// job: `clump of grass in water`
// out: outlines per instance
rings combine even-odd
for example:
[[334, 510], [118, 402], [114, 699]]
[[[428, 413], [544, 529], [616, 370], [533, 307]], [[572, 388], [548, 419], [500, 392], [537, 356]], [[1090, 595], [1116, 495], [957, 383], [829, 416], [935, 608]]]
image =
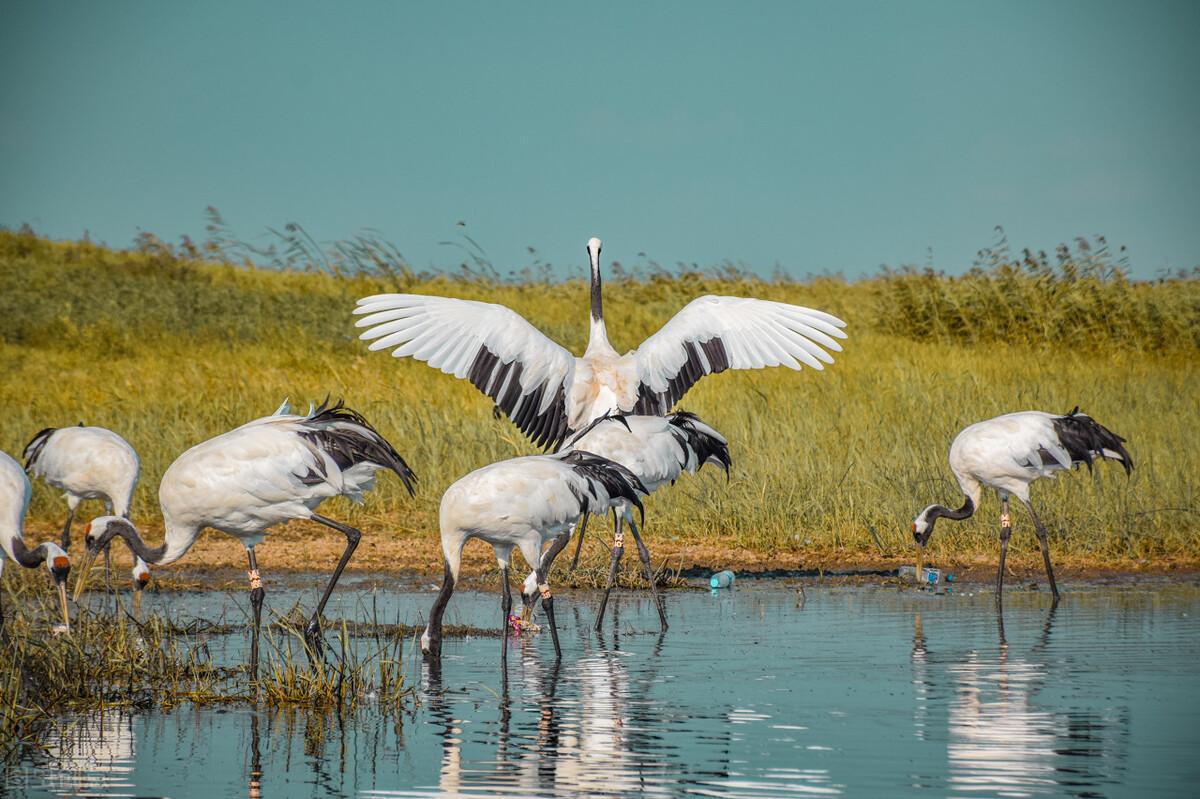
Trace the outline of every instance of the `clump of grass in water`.
[[[16, 744], [35, 739], [45, 720], [65, 712], [120, 707], [138, 710], [167, 710], [184, 702], [199, 706], [231, 703], [305, 707], [350, 712], [366, 704], [385, 710], [400, 709], [415, 696], [404, 675], [404, 642], [412, 637], [412, 627], [341, 623], [335, 649], [325, 662], [309, 663], [300, 628], [282, 623], [268, 627], [268, 645], [257, 684], [251, 684], [244, 665], [214, 666], [208, 645], [211, 639], [227, 630], [239, 635], [246, 628], [223, 625], [193, 634], [161, 617], [152, 617], [139, 626], [132, 619], [79, 612], [69, 635], [52, 633], [55, 596], [36, 579], [43, 575], [15, 575], [6, 579], [4, 643], [0, 648], [0, 739]], [[351, 638], [370, 639], [352, 646]]]

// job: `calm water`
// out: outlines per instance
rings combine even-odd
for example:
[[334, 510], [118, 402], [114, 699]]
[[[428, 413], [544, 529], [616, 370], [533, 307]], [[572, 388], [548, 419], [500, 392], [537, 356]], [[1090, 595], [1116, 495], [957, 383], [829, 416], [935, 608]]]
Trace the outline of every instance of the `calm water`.
[[[786, 582], [762, 582], [731, 591], [674, 593], [669, 596], [670, 633], [660, 638], [653, 608], [639, 593], [622, 595], [604, 636], [591, 633], [594, 596], [563, 591], [558, 603], [565, 660], [555, 669], [548, 634], [517, 643], [511, 651], [507, 680], [501, 676], [498, 639], [447, 640], [440, 674], [413, 660], [408, 671], [421, 687], [421, 706], [398, 717], [362, 712], [345, 719], [301, 710], [204, 709], [130, 715], [118, 712], [63, 718], [38, 750], [30, 750], [4, 775], [4, 795], [327, 796], [511, 795], [516, 796], [626, 795], [736, 797], [799, 796], [1193, 796], [1200, 777], [1200, 590], [1189, 586], [1072, 587], [1054, 612], [1045, 594], [1012, 592], [1004, 614], [1004, 646], [989, 593], [935, 596], [911, 589], [808, 587], [806, 602]], [[367, 596], [350, 590], [330, 612], [352, 615], [368, 601], [379, 602], [379, 615], [413, 620], [430, 605], [432, 593]], [[494, 594], [456, 594], [446, 621], [488, 625], [499, 614]], [[218, 612], [235, 598], [216, 595], [150, 599], [147, 610]], [[268, 604], [286, 611], [287, 592], [268, 594]]]

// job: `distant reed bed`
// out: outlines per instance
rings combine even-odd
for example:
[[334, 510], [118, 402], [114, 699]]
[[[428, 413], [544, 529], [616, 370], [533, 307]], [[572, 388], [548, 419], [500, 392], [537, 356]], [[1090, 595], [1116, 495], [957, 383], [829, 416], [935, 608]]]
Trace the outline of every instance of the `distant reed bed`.
[[[1141, 282], [1126, 278], [1122, 256], [1097, 239], [1060, 250], [1052, 261], [1038, 254], [1007, 256], [1006, 244], [983, 252], [974, 270], [958, 278], [923, 270], [890, 270], [867, 279], [758, 277], [730, 266], [712, 270], [606, 265], [606, 317], [617, 349], [632, 348], [689, 300], [704, 293], [750, 295], [816, 307], [839, 315], [849, 323], [846, 349], [826, 371], [729, 373], [701, 381], [682, 401], [728, 436], [735, 461], [731, 480], [707, 471], [653, 497], [647, 505], [649, 543], [667, 540], [700, 553], [741, 548], [760, 553], [811, 553], [815, 563], [862, 554], [894, 557], [910, 551], [909, 521], [923, 505], [958, 495], [944, 459], [951, 437], [967, 423], [1019, 408], [1068, 411], [1077, 404], [1128, 439], [1138, 466], [1131, 478], [1104, 466], [1036, 486], [1057, 554], [1123, 562], [1200, 558], [1200, 456], [1190, 444], [1200, 424], [1200, 278], [1194, 273]], [[394, 248], [369, 236], [319, 249], [299, 228], [280, 231], [276, 245], [249, 253], [215, 222], [209, 243], [169, 245], [147, 235], [129, 252], [82, 242], [53, 243], [28, 231], [0, 232], [0, 403], [0, 447], [15, 455], [37, 429], [83, 422], [111, 427], [127, 437], [142, 455], [143, 477], [134, 506], [135, 518], [157, 528], [156, 482], [172, 459], [192, 444], [273, 410], [286, 395], [302, 407], [327, 395], [342, 396], [389, 437], [422, 478], [416, 499], [385, 478], [363, 507], [334, 510], [361, 525], [398, 568], [417, 542], [436, 540], [436, 506], [444, 487], [470, 469], [532, 450], [471, 386], [413, 362], [368, 352], [352, 324], [355, 298], [380, 291], [411, 291], [503, 303], [578, 353], [586, 343], [587, 287], [582, 268], [561, 280], [537, 260], [514, 274], [500, 275], [468, 238], [463, 240], [464, 267], [454, 274], [419, 274], [408, 268]], [[932, 556], [995, 557], [995, 502], [989, 498], [975, 520], [938, 526]], [[36, 487], [31, 525], [47, 532], [62, 521], [63, 505], [51, 489]], [[1036, 552], [1036, 544], [1018, 516], [1015, 554]], [[249, 259], [272, 268], [234, 264]]]

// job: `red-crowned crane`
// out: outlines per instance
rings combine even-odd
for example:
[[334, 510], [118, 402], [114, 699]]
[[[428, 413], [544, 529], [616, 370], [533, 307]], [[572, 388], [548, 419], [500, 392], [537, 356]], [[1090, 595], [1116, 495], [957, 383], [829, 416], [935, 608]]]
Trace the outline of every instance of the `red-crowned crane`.
[[[64, 493], [69, 508], [61, 536], [61, 547], [69, 552], [73, 519], [80, 502], [92, 499], [104, 501], [107, 514], [129, 518], [133, 494], [139, 478], [140, 461], [135, 449], [122, 437], [107, 428], [79, 425], [74, 427], [46, 428], [38, 432], [24, 449], [26, 471]], [[109, 551], [105, 548], [105, 582], [110, 576]]]
[[[328, 599], [361, 538], [359, 530], [315, 513], [315, 508], [331, 497], [346, 496], [358, 502], [374, 485], [376, 470], [391, 469], [412, 494], [416, 477], [396, 450], [359, 414], [341, 404], [324, 405], [303, 416], [276, 412], [192, 447], [173, 462], [162, 478], [159, 494], [166, 539], [159, 547], [150, 548], [127, 519], [108, 515], [91, 521], [87, 536], [89, 560], [115, 536], [121, 536], [137, 556], [151, 565], [167, 565], [184, 556], [203, 529], [210, 527], [238, 538], [247, 549], [253, 620], [251, 672], [257, 674], [258, 638], [264, 592], [254, 549], [275, 525], [295, 519], [310, 519], [345, 534], [348, 543], [306, 627], [305, 638], [313, 652], [321, 653], [320, 619]], [[76, 598], [83, 591], [86, 568], [76, 586]]]
[[[34, 568], [45, 565], [58, 590], [65, 628], [69, 631], [70, 623], [66, 592], [66, 582], [70, 568], [70, 562], [66, 552], [55, 543], [45, 542], [34, 548], [27, 547], [23, 537], [24, 522], [32, 491], [28, 478], [21, 466], [6, 453], [0, 451], [0, 551], [0, 574], [6, 560], [11, 559], [25, 568]], [[3, 613], [0, 607], [0, 629], [3, 625]]]
[[958, 510], [931, 504], [918, 514], [912, 525], [914, 539], [923, 552], [939, 517], [957, 520], [969, 518], [978, 509], [983, 487], [995, 488], [1001, 500], [1000, 531], [1000, 558], [996, 584], [996, 602], [1002, 602], [1005, 561], [1011, 529], [1008, 502], [1010, 496], [1016, 496], [1026, 508], [1034, 524], [1052, 593], [1056, 601], [1059, 595], [1052, 568], [1046, 530], [1030, 501], [1029, 484], [1042, 477], [1054, 477], [1056, 472], [1086, 464], [1090, 470], [1096, 458], [1118, 460], [1129, 475], [1133, 467], [1132, 458], [1123, 445], [1125, 440], [1079, 411], [1078, 406], [1068, 414], [1059, 415], [1038, 411], [1026, 411], [1007, 414], [973, 424], [963, 429], [952, 442], [949, 454], [950, 467], [965, 496], [964, 504]]
[[[450, 486], [443, 495], [439, 511], [439, 524], [444, 560], [444, 580], [421, 639], [422, 652], [435, 660], [441, 656], [443, 614], [459, 578], [463, 546], [474, 537], [492, 545], [502, 575], [502, 658], [507, 660], [507, 631], [512, 604], [509, 582], [509, 564], [513, 548], [519, 548], [525, 561], [537, 567], [533, 589], [540, 595], [549, 624], [557, 659], [562, 657], [555, 621], [553, 598], [546, 576], [555, 556], [566, 546], [574, 521], [593, 512], [603, 514], [616, 500], [624, 500], [641, 509], [639, 494], [646, 491], [637, 477], [621, 465], [579, 449], [560, 454], [517, 457], [487, 465], [464, 476]], [[531, 598], [522, 596], [526, 607], [533, 608]], [[554, 541], [543, 555], [542, 548], [546, 541]]]
[[[726, 438], [691, 413], [679, 411], [665, 417], [606, 415], [592, 422], [564, 444], [564, 451], [583, 450], [617, 462], [631, 471], [641, 482], [649, 494], [668, 484], [672, 484], [685, 472], [694, 474], [703, 464], [710, 463], [723, 467], [728, 477], [731, 462]], [[595, 630], [600, 630], [624, 549], [623, 523], [628, 525], [635, 541], [645, 577], [649, 584], [663, 631], [668, 628], [663, 602], [657, 591], [650, 556], [627, 500], [614, 500], [614, 540], [606, 589], [596, 617]], [[531, 589], [535, 577], [531, 574], [526, 580], [524, 595], [536, 602], [537, 595]], [[584, 533], [580, 530], [571, 567], [577, 564]]]
[[834, 361], [827, 351], [841, 351], [844, 322], [823, 311], [772, 301], [707, 295], [693, 300], [635, 350], [620, 356], [608, 341], [602, 310], [599, 238], [593, 238], [586, 244], [591, 270], [591, 322], [589, 343], [583, 357], [577, 358], [506, 306], [481, 302], [413, 294], [380, 294], [360, 299], [354, 312], [364, 316], [356, 322], [371, 350], [390, 349], [395, 357], [412, 357], [455, 377], [469, 379], [537, 445], [555, 451], [571, 434], [607, 412], [664, 416], [701, 377], [731, 369], [757, 369], [779, 365], [798, 370], [803, 364], [818, 370]]

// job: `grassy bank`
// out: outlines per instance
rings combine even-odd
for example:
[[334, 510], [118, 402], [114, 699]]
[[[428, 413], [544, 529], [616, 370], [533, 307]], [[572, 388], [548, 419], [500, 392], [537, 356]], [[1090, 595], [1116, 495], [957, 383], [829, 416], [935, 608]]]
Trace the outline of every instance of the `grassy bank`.
[[[1109, 465], [1043, 482], [1034, 489], [1057, 557], [1082, 564], [1200, 564], [1200, 457], [1192, 445], [1200, 420], [1200, 282], [1193, 276], [1149, 283], [1126, 281], [1111, 256], [1093, 244], [1056, 259], [995, 254], [974, 273], [953, 279], [923, 271], [892, 271], [867, 280], [763, 280], [729, 270], [718, 274], [653, 272], [606, 280], [608, 326], [617, 349], [631, 348], [697, 294], [716, 293], [773, 298], [829, 310], [849, 322], [846, 350], [827, 371], [729, 373], [700, 382], [681, 403], [727, 434], [735, 461], [731, 479], [709, 470], [649, 499], [647, 519], [650, 548], [685, 565], [740, 557], [748, 562], [817, 565], [909, 558], [909, 521], [923, 505], [958, 498], [945, 458], [952, 435], [970, 422], [1019, 408], [1067, 411], [1077, 404], [1127, 439], [1137, 465], [1131, 479]], [[470, 274], [458, 277], [258, 270], [184, 257], [152, 243], [141, 252], [127, 252], [0, 232], [0, 402], [0, 447], [16, 456], [35, 430], [83, 421], [116, 429], [138, 449], [144, 465], [133, 516], [151, 532], [161, 529], [156, 501], [157, 479], [176, 455], [199, 441], [273, 410], [285, 395], [301, 406], [332, 393], [363, 412], [396, 446], [422, 478], [416, 499], [387, 477], [363, 507], [331, 502], [325, 511], [362, 527], [368, 534], [351, 567], [379, 569], [415, 568], [439, 573], [435, 512], [442, 490], [460, 475], [492, 461], [532, 451], [507, 420], [493, 420], [490, 405], [469, 385], [413, 362], [370, 352], [356, 338], [350, 313], [357, 296], [399, 290], [488, 300], [508, 305], [578, 353], [587, 341], [584, 280], [511, 282]], [[995, 500], [989, 496], [979, 516], [963, 524], [942, 523], [931, 544], [934, 559], [995, 559]], [[310, 539], [297, 527], [261, 547], [263, 569], [330, 568], [342, 544], [333, 533]], [[34, 539], [53, 533], [66, 510], [54, 491], [37, 484], [30, 519]], [[242, 565], [241, 546], [210, 532], [183, 564]], [[1016, 562], [1037, 552], [1029, 523], [1017, 515]], [[474, 564], [487, 569], [490, 550], [475, 544]], [[607, 556], [596, 543], [589, 552], [596, 563]]]

